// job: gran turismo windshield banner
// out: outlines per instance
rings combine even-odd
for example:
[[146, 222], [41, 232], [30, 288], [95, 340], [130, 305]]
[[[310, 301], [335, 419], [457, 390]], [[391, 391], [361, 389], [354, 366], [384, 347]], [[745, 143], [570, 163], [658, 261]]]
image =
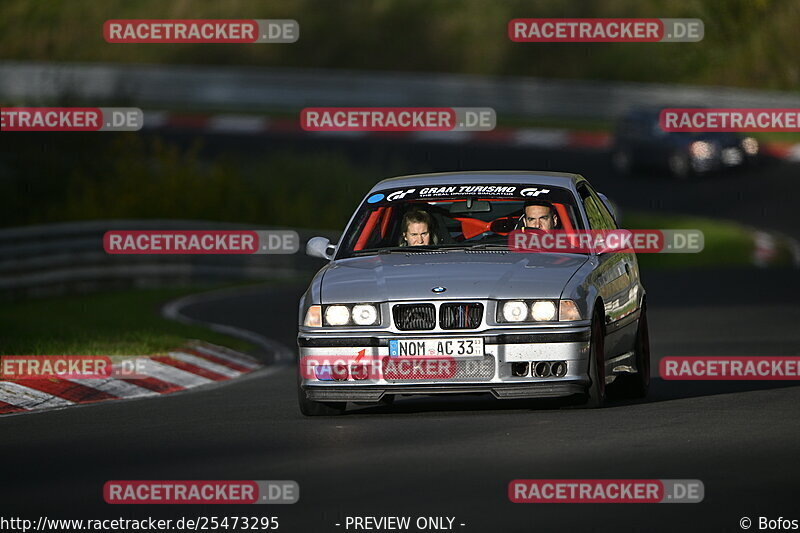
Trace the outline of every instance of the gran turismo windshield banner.
[[529, 198], [545, 197], [556, 190], [561, 191], [558, 187], [537, 186], [517, 184], [477, 184], [475, 185], [444, 185], [390, 189], [373, 194], [367, 198], [367, 204], [374, 204], [389, 203], [401, 200], [421, 200], [465, 197], [487, 197], [494, 198], [503, 197], [524, 199]]

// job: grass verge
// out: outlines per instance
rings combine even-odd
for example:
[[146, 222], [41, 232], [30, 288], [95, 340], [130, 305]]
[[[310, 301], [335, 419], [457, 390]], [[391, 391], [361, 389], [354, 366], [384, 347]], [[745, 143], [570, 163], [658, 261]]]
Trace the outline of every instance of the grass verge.
[[[629, 229], [695, 229], [703, 231], [705, 244], [701, 253], [667, 254], [638, 254], [638, 259], [641, 266], [649, 269], [752, 266], [755, 246], [753, 234], [754, 230], [734, 222], [700, 217], [666, 214], [658, 214], [642, 212], [631, 212], [624, 215], [622, 226]], [[776, 253], [771, 266], [788, 266], [792, 264], [791, 246], [787, 239], [775, 235]]]
[[11, 302], [0, 308], [0, 353], [19, 355], [145, 355], [164, 352], [182, 346], [187, 339], [199, 339], [245, 352], [252, 350], [255, 346], [242, 340], [213, 332], [201, 326], [186, 325], [162, 318], [160, 314], [160, 307], [170, 300], [216, 287], [196, 287], [192, 288], [129, 290]]

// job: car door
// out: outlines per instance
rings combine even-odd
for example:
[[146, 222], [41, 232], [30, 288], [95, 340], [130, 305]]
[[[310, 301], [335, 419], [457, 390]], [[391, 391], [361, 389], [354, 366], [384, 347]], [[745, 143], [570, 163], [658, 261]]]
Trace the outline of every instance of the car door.
[[[591, 281], [597, 289], [603, 300], [605, 316], [606, 342], [605, 350], [607, 358], [628, 352], [631, 344], [631, 328], [627, 327], [632, 324], [632, 319], [638, 309], [639, 275], [636, 259], [634, 253], [606, 252], [594, 256], [599, 265], [593, 272]], [[615, 230], [619, 229], [613, 217], [601, 199], [588, 183], [582, 182], [577, 188], [589, 222], [590, 230]]]

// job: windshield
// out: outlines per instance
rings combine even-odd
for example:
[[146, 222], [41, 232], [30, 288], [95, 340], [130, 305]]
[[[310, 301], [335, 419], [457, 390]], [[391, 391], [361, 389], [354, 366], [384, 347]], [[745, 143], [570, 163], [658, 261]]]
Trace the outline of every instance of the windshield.
[[402, 253], [465, 248], [494, 248], [508, 250], [508, 233], [524, 226], [545, 230], [558, 229], [571, 230], [584, 228], [573, 195], [569, 190], [553, 186], [522, 184], [452, 185], [383, 190], [372, 194], [365, 200], [343, 237], [337, 258], [397, 251]]

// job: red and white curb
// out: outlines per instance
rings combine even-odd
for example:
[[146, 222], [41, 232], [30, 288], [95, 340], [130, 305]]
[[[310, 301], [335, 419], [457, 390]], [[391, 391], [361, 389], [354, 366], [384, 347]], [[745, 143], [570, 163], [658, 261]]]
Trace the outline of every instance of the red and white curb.
[[[79, 379], [29, 379], [9, 381], [0, 381], [0, 414], [6, 414], [65, 407], [79, 404], [162, 395], [236, 378], [263, 367], [255, 358], [223, 347], [200, 341], [191, 341], [181, 348], [166, 354], [136, 357], [136, 377], [129, 378]], [[122, 375], [123, 360], [115, 360], [112, 374]]]
[[[606, 150], [610, 147], [612, 135], [607, 131], [586, 131], [557, 128], [519, 128], [499, 127], [491, 131], [477, 131], [363, 132], [306, 132], [301, 128], [298, 120], [292, 118], [259, 116], [236, 114], [178, 114], [159, 111], [144, 111], [144, 129], [187, 129], [220, 134], [290, 134], [337, 138], [390, 138], [400, 140], [404, 139], [416, 142], [438, 142], [450, 144], [458, 144], [470, 142], [504, 144], [523, 147], [562, 149]], [[772, 157], [796, 162], [800, 161], [800, 144], [781, 142], [762, 143], [762, 152]]]

